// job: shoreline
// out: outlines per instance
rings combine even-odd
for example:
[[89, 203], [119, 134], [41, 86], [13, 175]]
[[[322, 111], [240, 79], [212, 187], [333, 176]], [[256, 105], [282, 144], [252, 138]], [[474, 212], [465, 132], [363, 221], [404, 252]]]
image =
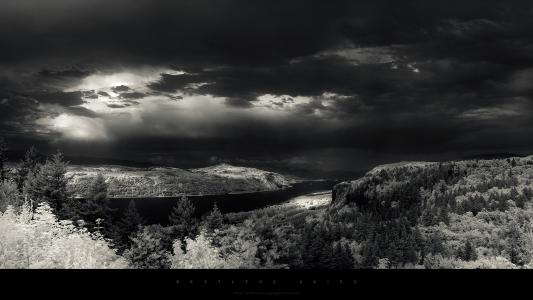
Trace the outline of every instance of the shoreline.
[[[118, 199], [132, 199], [153, 198], [177, 198], [185, 196], [186, 197], [192, 197], [190, 198], [197, 197], [215, 196], [234, 195], [240, 195], [260, 193], [271, 192], [277, 192], [287, 190], [295, 187], [295, 185], [300, 184], [310, 183], [317, 182], [326, 182], [330, 180], [324, 179], [313, 179], [311, 180], [303, 180], [291, 183], [291, 185], [282, 187], [283, 188], [268, 190], [247, 191], [233, 192], [225, 193], [203, 194], [181, 194], [169, 196], [152, 196], [148, 195], [136, 196], [130, 196], [126, 195], [120, 196], [114, 196], [108, 197], [109, 200]], [[85, 197], [73, 197], [76, 199], [82, 199]]]

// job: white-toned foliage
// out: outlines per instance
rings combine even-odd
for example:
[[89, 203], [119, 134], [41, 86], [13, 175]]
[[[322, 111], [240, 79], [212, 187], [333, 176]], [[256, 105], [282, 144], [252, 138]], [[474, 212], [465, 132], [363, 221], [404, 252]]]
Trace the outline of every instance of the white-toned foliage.
[[61, 221], [56, 218], [48, 204], [42, 202], [33, 214], [30, 205], [24, 204], [20, 212], [15, 212], [11, 206], [4, 213], [0, 214], [0, 268], [63, 268], [67, 269], [96, 268], [128, 268], [126, 260], [116, 254], [105, 239], [98, 233], [93, 234], [74, 226], [71, 221]]
[[[203, 231], [194, 239], [188, 238], [184, 239], [186, 244], [185, 251], [182, 248], [182, 243], [178, 240], [174, 242], [173, 249], [174, 255], [171, 256], [171, 268], [178, 269], [228, 269], [259, 268], [259, 263], [257, 258], [256, 258], [258, 239], [249, 236], [245, 236], [235, 227], [229, 227], [228, 232], [221, 236], [212, 236]], [[218, 245], [215, 246], [215, 238]]]
[[178, 240], [174, 242], [173, 247], [174, 255], [171, 256], [171, 268], [176, 269], [223, 269], [232, 268], [228, 262], [224, 260], [224, 259], [220, 253], [220, 250], [212, 245], [212, 237], [207, 236], [205, 232], [201, 232], [195, 239], [186, 238], [186, 249], [182, 251], [182, 243]]

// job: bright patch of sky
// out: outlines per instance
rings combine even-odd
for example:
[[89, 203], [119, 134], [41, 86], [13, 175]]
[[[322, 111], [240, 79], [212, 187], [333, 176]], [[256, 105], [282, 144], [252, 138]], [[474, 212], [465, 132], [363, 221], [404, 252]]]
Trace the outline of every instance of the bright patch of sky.
[[460, 117], [465, 119], [486, 120], [503, 118], [510, 117], [515, 117], [521, 115], [520, 111], [515, 108], [506, 107], [508, 108], [500, 107], [489, 107], [485, 108], [479, 108], [466, 111], [461, 114]]
[[110, 73], [97, 72], [97, 73], [90, 75], [83, 79], [80, 84], [79, 84], [65, 91], [89, 90], [104, 91], [111, 91], [112, 86], [113, 87], [124, 85], [134, 89], [144, 89], [147, 83], [152, 82], [160, 78], [160, 73], [175, 73], [179, 71], [175, 71], [161, 68], [146, 67], [134, 70], [125, 70], [120, 72]]
[[268, 108], [274, 110], [289, 110], [293, 109], [299, 105], [311, 103], [312, 99], [311, 97], [301, 96], [279, 95], [265, 94], [256, 98], [258, 99], [252, 103], [256, 107], [261, 107]]
[[[49, 108], [54, 113], [37, 121], [44, 130], [61, 134], [59, 139], [92, 141], [113, 140], [115, 136], [127, 134], [135, 135], [141, 132], [166, 136], [187, 137], [207, 137], [220, 135], [220, 129], [231, 125], [237, 120], [247, 120], [260, 122], [267, 124], [281, 120], [290, 120], [306, 111], [305, 116], [322, 119], [338, 100], [347, 97], [329, 92], [317, 97], [264, 94], [257, 98], [248, 109], [227, 105], [225, 98], [187, 93], [160, 93], [150, 90], [146, 85], [159, 79], [162, 73], [171, 74], [183, 74], [183, 72], [157, 68], [145, 68], [112, 73], [94, 73], [64, 91], [92, 91], [97, 97], [84, 97], [85, 102], [81, 106], [95, 113], [96, 116], [81, 115], [68, 111]], [[127, 92], [135, 92], [144, 93], [141, 99], [125, 99], [120, 95], [125, 92], [112, 89], [119, 86], [128, 86]], [[172, 96], [176, 97], [173, 101]]]
[[92, 141], [96, 140], [100, 141], [109, 139], [106, 130], [106, 129], [102, 123], [100, 118], [91, 118], [82, 116], [70, 115], [66, 113], [63, 113], [54, 117], [46, 117], [38, 120], [37, 123], [42, 125], [49, 130], [61, 134], [61, 139], [64, 139], [78, 141]]

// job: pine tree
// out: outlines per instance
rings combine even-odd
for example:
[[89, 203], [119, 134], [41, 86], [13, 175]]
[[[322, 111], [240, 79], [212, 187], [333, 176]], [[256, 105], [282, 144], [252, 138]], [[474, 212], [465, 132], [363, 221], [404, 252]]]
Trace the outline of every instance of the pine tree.
[[337, 243], [333, 249], [333, 253], [332, 257], [333, 263], [332, 267], [336, 269], [351, 269], [354, 267], [354, 263], [353, 258], [349, 249], [347, 245], [342, 245], [340, 244], [342, 243], [338, 242]]
[[0, 181], [0, 214], [6, 210], [8, 206], [12, 206], [16, 209], [22, 207], [23, 203], [23, 199], [18, 190], [16, 185], [13, 181], [9, 180]]
[[196, 221], [193, 216], [195, 208], [191, 201], [185, 196], [180, 198], [180, 199], [172, 210], [169, 216], [169, 223], [172, 227], [173, 234], [175, 238], [183, 239], [187, 236], [191, 238], [196, 235]]
[[344, 269], [353, 269], [354, 267], [355, 261], [351, 251], [348, 245], [344, 245], [344, 246], [342, 249], [342, 260], [341, 258], [342, 265]]
[[56, 210], [56, 212], [60, 212], [64, 203], [66, 202], [68, 197], [67, 190], [67, 179], [65, 176], [68, 163], [63, 160], [63, 155], [59, 152], [49, 159], [41, 166], [37, 169], [35, 173], [30, 172], [27, 178], [24, 188], [25, 193], [34, 201], [37, 203], [43, 201], [48, 203], [52, 209]]
[[2, 181], [5, 179], [7, 179], [7, 172], [6, 165], [5, 165], [7, 161], [7, 151], [8, 149], [6, 144], [3, 138], [0, 137], [0, 181]]
[[138, 212], [134, 201], [132, 199], [129, 203], [128, 207], [124, 213], [123, 216], [119, 222], [117, 232], [117, 241], [120, 247], [128, 247], [130, 243], [130, 235], [138, 230], [140, 225], [143, 225], [145, 222]]
[[338, 268], [333, 246], [330, 242], [324, 241], [323, 246], [320, 250], [319, 265], [320, 268], [329, 269], [334, 269]]
[[507, 225], [507, 235], [506, 251], [510, 261], [514, 264], [522, 266], [530, 262], [531, 258], [531, 253], [526, 241], [520, 228], [517, 222], [513, 221], [513, 222]]
[[512, 167], [516, 167], [517, 164], [515, 159], [513, 158], [511, 161], [511, 165]]
[[160, 232], [156, 226], [144, 226], [131, 235], [131, 247], [124, 252], [124, 257], [128, 259], [134, 268], [143, 269], [167, 269], [171, 266], [169, 261], [170, 253], [167, 251], [163, 241], [164, 237], [164, 234]]
[[223, 225], [223, 216], [219, 209], [218, 208], [216, 203], [215, 201], [213, 208], [213, 209], [209, 215], [207, 216], [206, 221], [208, 230], [213, 231], [216, 229], [220, 229]]
[[313, 252], [312, 246], [315, 241], [314, 237], [312, 224], [309, 223], [305, 223], [301, 235], [301, 250], [300, 250], [302, 258], [303, 266], [309, 269], [314, 262], [314, 257], [316, 254], [316, 252]]
[[378, 257], [376, 255], [379, 249], [378, 245], [373, 241], [366, 241], [363, 246], [362, 251], [361, 249], [362, 259], [362, 265], [361, 267], [367, 268], [371, 268], [377, 265], [378, 261]]
[[182, 196], [172, 210], [169, 216], [169, 225], [177, 225], [188, 224], [193, 216], [195, 209], [194, 205], [188, 199], [186, 196]]
[[462, 258], [467, 261], [476, 260], [477, 258], [477, 254], [475, 249], [471, 243], [470, 240], [467, 240], [465, 244], [465, 247], [463, 252], [463, 256]]
[[39, 166], [39, 154], [37, 150], [33, 145], [27, 151], [23, 160], [19, 164], [17, 175], [17, 184], [20, 191], [22, 191], [26, 180], [30, 172], [35, 173]]
[[444, 247], [443, 242], [441, 237], [437, 232], [436, 234], [435, 232], [430, 235], [428, 240], [426, 243], [426, 247], [427, 251], [424, 252], [427, 254], [431, 254], [435, 255], [438, 254], [442, 254], [444, 251]]
[[103, 219], [106, 227], [112, 226], [110, 222], [112, 209], [111, 210], [108, 197], [107, 186], [104, 177], [100, 174], [98, 174], [89, 187], [85, 199], [81, 199], [75, 209], [79, 217], [85, 221], [86, 221], [89, 229], [94, 228], [97, 219]]

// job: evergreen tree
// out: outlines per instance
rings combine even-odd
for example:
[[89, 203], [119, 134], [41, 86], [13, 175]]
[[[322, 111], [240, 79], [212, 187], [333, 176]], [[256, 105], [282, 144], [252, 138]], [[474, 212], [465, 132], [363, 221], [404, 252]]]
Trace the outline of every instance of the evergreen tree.
[[196, 234], [196, 221], [193, 216], [195, 208], [191, 201], [185, 196], [180, 198], [180, 199], [172, 210], [169, 216], [169, 224], [172, 226], [174, 237], [182, 239], [188, 236], [188, 237], [193, 238]]
[[425, 239], [421, 233], [418, 227], [415, 227], [414, 232], [414, 237], [415, 249], [418, 253], [418, 263], [423, 264], [424, 262], [425, 256], [426, 254]]
[[463, 256], [462, 258], [467, 261], [476, 260], [477, 258], [477, 254], [475, 249], [470, 241], [471, 240], [467, 240], [464, 247]]
[[424, 252], [427, 254], [432, 254], [434, 255], [439, 254], [443, 254], [444, 250], [444, 247], [443, 242], [441, 236], [437, 233], [432, 233], [428, 238], [427, 242], [426, 243], [426, 249]]
[[193, 215], [195, 208], [193, 204], [188, 199], [186, 196], [182, 196], [172, 210], [169, 216], [169, 225], [178, 225], [182, 224], [189, 223]]
[[519, 194], [515, 200], [516, 206], [519, 208], [523, 208], [525, 207], [525, 203], [529, 200], [528, 199], [525, 195], [525, 193], [521, 194]]
[[334, 269], [338, 268], [336, 259], [334, 249], [331, 243], [327, 242], [323, 242], [323, 246], [319, 251], [320, 254], [319, 259], [319, 266], [320, 268], [329, 269]]
[[342, 247], [341, 243], [337, 243], [333, 250], [333, 260], [334, 262], [333, 267], [336, 269], [352, 269], [354, 266], [354, 261], [350, 251], [347, 245], [343, 246]]
[[47, 159], [45, 163], [37, 169], [35, 173], [31, 171], [28, 175], [24, 188], [25, 193], [29, 196], [29, 198], [37, 203], [43, 201], [48, 203], [50, 207], [58, 212], [60, 212], [64, 203], [66, 202], [68, 197], [67, 190], [67, 179], [65, 176], [68, 163], [64, 161], [63, 156], [59, 151], [57, 154], [53, 155], [51, 159]]
[[531, 251], [527, 245], [527, 243], [520, 228], [518, 224], [515, 221], [507, 225], [507, 235], [508, 239], [506, 245], [506, 251], [510, 261], [514, 264], [522, 266], [530, 262], [531, 258]]
[[164, 236], [157, 226], [144, 226], [139, 228], [131, 237], [131, 247], [124, 252], [124, 257], [129, 260], [131, 264], [134, 268], [145, 269], [166, 269], [170, 268], [170, 262], [169, 260], [170, 254], [167, 250], [163, 242]]
[[301, 247], [300, 251], [302, 257], [303, 267], [309, 268], [313, 267], [316, 260], [315, 258], [320, 248], [313, 246], [320, 240], [315, 238], [315, 233], [314, 235], [313, 224], [305, 223], [304, 227], [301, 234], [302, 239], [301, 240]]
[[117, 237], [116, 238], [120, 248], [129, 247], [130, 243], [130, 235], [138, 230], [140, 225], [143, 225], [145, 222], [138, 212], [134, 201], [132, 199], [118, 224], [118, 228], [116, 233]]
[[206, 221], [208, 230], [213, 231], [216, 229], [220, 229], [223, 225], [223, 216], [219, 209], [218, 208], [216, 203], [215, 201], [213, 208], [213, 209], [209, 215], [207, 216]]
[[17, 184], [20, 191], [22, 191], [24, 187], [24, 184], [27, 178], [30, 173], [36, 173], [39, 166], [39, 154], [37, 150], [33, 145], [26, 152], [23, 160], [19, 164], [17, 175]]
[[108, 197], [107, 186], [104, 177], [100, 174], [98, 174], [89, 187], [85, 199], [81, 199], [77, 204], [76, 210], [78, 217], [86, 221], [87, 227], [90, 229], [94, 228], [96, 220], [100, 219], [104, 220], [104, 224], [109, 228], [111, 225], [110, 221], [112, 209], [111, 210]]
[[7, 151], [8, 149], [6, 144], [3, 138], [0, 137], [0, 182], [1, 182], [5, 179], [7, 179], [7, 171], [6, 167], [7, 157]]
[[20, 194], [15, 183], [9, 180], [5, 180], [0, 182], [0, 214], [6, 210], [8, 206], [12, 206], [17, 209], [23, 206], [23, 198]]
[[371, 268], [377, 265], [378, 261], [378, 257], [376, 255], [379, 249], [377, 245], [374, 241], [368, 241], [366, 242], [365, 242], [361, 251], [362, 257], [362, 266], [360, 267], [367, 268]]

